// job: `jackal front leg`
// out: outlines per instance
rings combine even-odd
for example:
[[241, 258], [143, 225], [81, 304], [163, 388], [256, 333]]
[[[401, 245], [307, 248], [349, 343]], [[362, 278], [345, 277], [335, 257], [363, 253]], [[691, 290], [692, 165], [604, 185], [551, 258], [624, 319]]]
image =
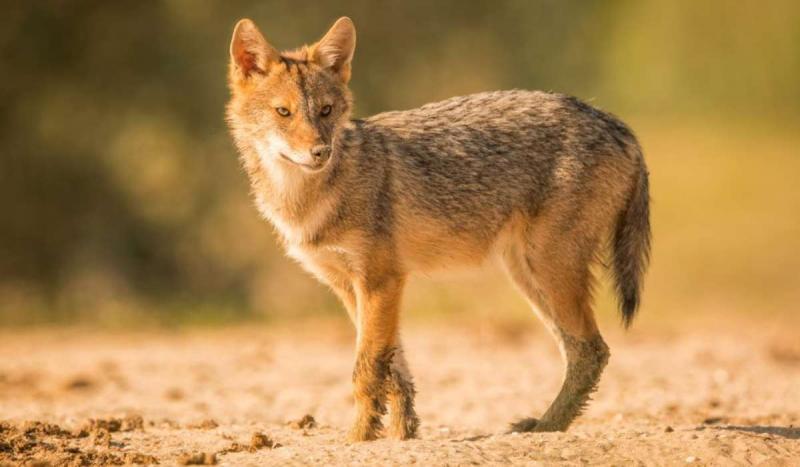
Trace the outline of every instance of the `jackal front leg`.
[[382, 431], [381, 417], [386, 413], [387, 392], [398, 342], [397, 338], [399, 306], [404, 281], [404, 277], [394, 274], [383, 274], [376, 277], [370, 277], [366, 280], [357, 282], [356, 289], [358, 313], [357, 322], [357, 331], [356, 360], [353, 374], [354, 392], [357, 413], [355, 423], [348, 436], [351, 441], [375, 440]]
[[388, 398], [390, 413], [390, 435], [398, 439], [407, 439], [415, 437], [419, 422], [414, 406], [414, 399], [416, 392], [411, 374], [408, 368], [403, 349], [398, 341], [390, 366], [390, 370], [388, 386]]

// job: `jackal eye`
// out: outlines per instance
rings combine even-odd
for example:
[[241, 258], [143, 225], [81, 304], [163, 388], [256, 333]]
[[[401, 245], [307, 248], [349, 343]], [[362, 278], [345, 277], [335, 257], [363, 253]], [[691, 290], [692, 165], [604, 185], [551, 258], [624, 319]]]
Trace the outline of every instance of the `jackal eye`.
[[283, 117], [287, 117], [291, 115], [291, 113], [287, 108], [283, 107], [278, 107], [277, 106], [276, 111], [279, 115]]
[[332, 106], [330, 105], [326, 105], [322, 107], [320, 111], [320, 115], [324, 116], [328, 116], [331, 112], [332, 110]]

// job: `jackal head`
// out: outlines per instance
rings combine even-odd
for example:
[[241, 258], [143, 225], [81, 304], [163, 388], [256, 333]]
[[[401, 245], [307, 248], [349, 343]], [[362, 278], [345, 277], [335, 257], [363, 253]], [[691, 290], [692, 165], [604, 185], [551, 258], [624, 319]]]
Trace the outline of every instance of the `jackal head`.
[[339, 128], [349, 121], [352, 99], [347, 85], [351, 74], [351, 65], [356, 39], [355, 29], [351, 19], [344, 17], [338, 20], [318, 42], [290, 51], [280, 52], [270, 45], [252, 21], [248, 19], [240, 20], [235, 27], [230, 47], [229, 83], [232, 95], [227, 114], [229, 124], [238, 147], [244, 153], [257, 154], [260, 163], [266, 170], [295, 171], [308, 174], [324, 169], [331, 157], [334, 139]]

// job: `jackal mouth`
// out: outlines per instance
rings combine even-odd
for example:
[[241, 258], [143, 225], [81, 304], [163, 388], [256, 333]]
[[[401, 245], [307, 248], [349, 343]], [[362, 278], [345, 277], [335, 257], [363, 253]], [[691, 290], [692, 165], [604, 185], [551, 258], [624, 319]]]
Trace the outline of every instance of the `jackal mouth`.
[[281, 152], [278, 154], [285, 160], [292, 164], [300, 167], [304, 170], [311, 172], [315, 172], [319, 171], [324, 168], [327, 163], [329, 158], [324, 161], [318, 163], [312, 164], [305, 163], [297, 161], [293, 159]]

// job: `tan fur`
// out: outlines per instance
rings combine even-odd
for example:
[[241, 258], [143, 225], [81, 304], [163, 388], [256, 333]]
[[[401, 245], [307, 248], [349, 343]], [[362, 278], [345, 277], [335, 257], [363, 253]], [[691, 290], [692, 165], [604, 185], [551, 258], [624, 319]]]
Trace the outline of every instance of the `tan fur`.
[[599, 334], [591, 306], [591, 266], [606, 239], [613, 241], [614, 265], [624, 318], [627, 324], [636, 309], [649, 243], [647, 172], [637, 142], [628, 128], [614, 117], [567, 96], [527, 91], [494, 92], [461, 97], [402, 112], [389, 112], [363, 120], [350, 120], [352, 100], [348, 87], [356, 38], [352, 21], [342, 17], [319, 42], [285, 53], [276, 52], [249, 19], [237, 23], [232, 40], [229, 79], [232, 95], [226, 114], [260, 213], [274, 225], [289, 255], [333, 290], [342, 301], [357, 329], [356, 362], [353, 374], [357, 416], [349, 438], [356, 441], [374, 439], [382, 433], [381, 417], [390, 407], [390, 435], [403, 439], [415, 436], [419, 422], [414, 409], [414, 388], [399, 336], [399, 312], [403, 288], [409, 273], [476, 265], [493, 257], [501, 258], [511, 278], [556, 338], [568, 365], [563, 388], [541, 420], [526, 419], [513, 426], [517, 430], [564, 430], [578, 416], [608, 359], [608, 350]]

